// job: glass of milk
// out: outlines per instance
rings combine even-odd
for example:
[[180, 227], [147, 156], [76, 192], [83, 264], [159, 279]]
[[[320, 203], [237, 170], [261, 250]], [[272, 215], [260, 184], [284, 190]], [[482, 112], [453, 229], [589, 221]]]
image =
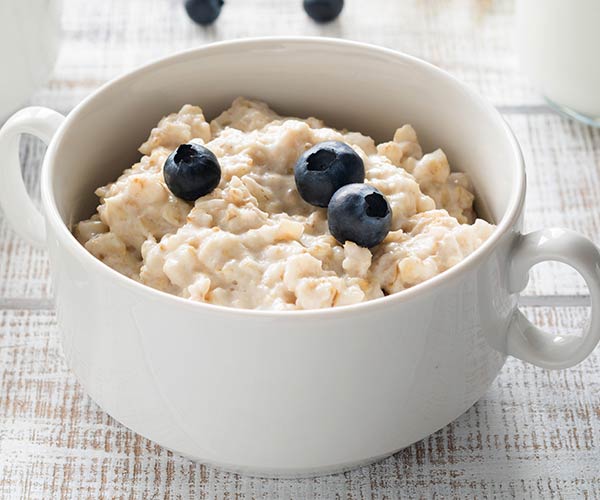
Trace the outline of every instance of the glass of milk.
[[548, 102], [560, 111], [588, 124], [600, 127], [600, 0], [517, 0], [517, 22], [518, 44], [524, 69], [528, 72]]
[[58, 53], [61, 34], [60, 26], [61, 0], [0, 0], [0, 125], [15, 110], [22, 106], [35, 90], [46, 80], [52, 69]]

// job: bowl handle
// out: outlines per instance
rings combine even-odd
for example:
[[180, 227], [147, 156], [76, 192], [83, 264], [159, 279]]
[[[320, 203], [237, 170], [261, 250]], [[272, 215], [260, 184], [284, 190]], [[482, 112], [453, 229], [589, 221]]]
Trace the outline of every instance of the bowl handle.
[[581, 274], [587, 284], [591, 298], [591, 308], [590, 319], [585, 329], [583, 337], [554, 335], [544, 331], [533, 324], [517, 309], [512, 317], [507, 338], [507, 353], [515, 357], [544, 368], [559, 369], [576, 365], [586, 358], [594, 349], [600, 340], [600, 252], [592, 241], [572, 231], [560, 229], [546, 229], [519, 236], [512, 250], [509, 277], [510, 291], [516, 293], [524, 289], [527, 283], [529, 269], [542, 261], [558, 261], [571, 266]]
[[0, 158], [5, 159], [0, 167], [0, 174], [2, 178], [0, 185], [0, 205], [13, 229], [22, 237], [37, 247], [43, 247], [46, 241], [44, 218], [28, 195], [21, 172], [21, 167], [19, 157], [19, 143], [20, 135], [25, 133], [32, 134], [48, 144], [63, 121], [64, 116], [50, 109], [41, 107], [28, 107], [17, 112], [8, 120], [0, 130]]

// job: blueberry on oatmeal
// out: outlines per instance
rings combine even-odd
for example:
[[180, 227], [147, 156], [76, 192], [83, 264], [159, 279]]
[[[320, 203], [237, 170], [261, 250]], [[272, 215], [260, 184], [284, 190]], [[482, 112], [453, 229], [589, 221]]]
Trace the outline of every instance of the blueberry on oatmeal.
[[[74, 234], [90, 253], [118, 272], [143, 284], [189, 300], [245, 309], [290, 310], [336, 307], [368, 301], [405, 290], [448, 270], [481, 246], [495, 227], [476, 216], [473, 187], [466, 173], [453, 172], [442, 149], [423, 154], [416, 132], [408, 123], [397, 128], [387, 142], [378, 143], [360, 132], [334, 129], [317, 118], [301, 118], [278, 114], [265, 103], [240, 97], [209, 122], [199, 106], [188, 104], [162, 118], [139, 148], [140, 159], [111, 182], [96, 189], [97, 210], [74, 227]], [[294, 173], [298, 160], [312, 147], [315, 154], [307, 154], [299, 184], [307, 183], [304, 197], [326, 184], [329, 190], [322, 202], [329, 210], [319, 209], [302, 199]], [[326, 178], [311, 184], [318, 173]]]
[[217, 158], [210, 150], [200, 144], [190, 143], [181, 145], [167, 157], [163, 169], [164, 178], [168, 188], [176, 197], [188, 201], [193, 201], [213, 191], [220, 182], [221, 174], [221, 169]]
[[326, 207], [334, 193], [341, 187], [347, 184], [363, 182], [365, 174], [363, 161], [353, 148], [342, 142], [336, 141], [327, 141], [315, 145], [299, 157], [294, 169], [294, 175], [297, 188], [299, 193], [304, 200], [313, 205], [321, 207]]
[[328, 223], [330, 232], [342, 245], [347, 241], [351, 241], [362, 247], [371, 248], [382, 242], [390, 230], [392, 213], [388, 202], [381, 192], [372, 186], [365, 184], [349, 184], [339, 189], [331, 198], [328, 209]]

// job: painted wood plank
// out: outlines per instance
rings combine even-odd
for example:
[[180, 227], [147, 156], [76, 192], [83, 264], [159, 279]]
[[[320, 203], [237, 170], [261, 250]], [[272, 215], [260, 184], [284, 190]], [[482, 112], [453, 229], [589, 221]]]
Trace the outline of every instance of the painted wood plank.
[[[526, 204], [525, 230], [530, 231], [546, 227], [562, 227], [578, 231], [600, 245], [600, 131], [554, 115], [530, 115], [510, 114], [505, 116], [513, 129], [522, 147], [527, 167], [527, 178], [528, 193]], [[587, 289], [581, 277], [564, 264], [544, 263], [534, 268], [526, 294], [533, 295], [544, 295], [563, 294], [568, 295], [587, 294]]]
[[340, 18], [331, 24], [319, 25], [311, 21], [303, 12], [300, 0], [256, 0], [252, 2], [241, 0], [229, 0], [216, 24], [208, 28], [197, 27], [188, 19], [179, 0], [108, 0], [101, 2], [86, 2], [79, 0], [64, 0], [64, 45], [52, 83], [34, 98], [35, 103], [46, 101], [49, 92], [61, 94], [56, 106], [63, 111], [69, 109], [86, 94], [105, 81], [133, 67], [172, 53], [215, 41], [269, 35], [301, 35], [338, 37], [381, 45], [423, 58], [451, 72], [499, 105], [539, 105], [541, 99], [519, 67], [515, 48], [513, 0], [423, 0], [348, 2]]
[[[16, 234], [9, 225], [0, 208], [0, 298], [45, 298], [50, 295], [51, 289], [47, 253], [43, 250], [34, 248]], [[41, 161], [46, 148], [42, 142], [30, 136], [22, 136], [20, 156], [23, 166], [23, 172], [28, 191], [39, 207], [39, 193], [38, 184]]]
[[[379, 463], [343, 474], [305, 480], [268, 480], [236, 476], [200, 465], [170, 452], [126, 429], [106, 414], [86, 396], [63, 362], [55, 317], [51, 311], [0, 311], [0, 498], [261, 498], [381, 499], [390, 498], [600, 498], [600, 350], [576, 368], [552, 373], [511, 358], [483, 398], [472, 408], [443, 430]], [[587, 308], [526, 308], [527, 315], [549, 330], [577, 333], [588, 312]]]

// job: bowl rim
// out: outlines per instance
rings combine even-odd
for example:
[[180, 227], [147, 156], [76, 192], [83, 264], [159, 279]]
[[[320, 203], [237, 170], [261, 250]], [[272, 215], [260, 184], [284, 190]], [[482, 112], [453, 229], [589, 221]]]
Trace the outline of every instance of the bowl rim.
[[[89, 95], [70, 111], [50, 142], [43, 163], [40, 186], [42, 203], [46, 220], [54, 229], [54, 233], [61, 246], [70, 252], [72, 257], [91, 267], [90, 272], [97, 273], [149, 299], [165, 301], [175, 307], [184, 307], [197, 312], [206, 312], [268, 318], [313, 317], [331, 318], [357, 311], [366, 311], [409, 301], [432, 292], [435, 288], [456, 280], [462, 275], [475, 268], [492, 253], [505, 234], [512, 230], [517, 223], [524, 206], [526, 190], [526, 174], [522, 151], [513, 132], [498, 110], [486, 99], [446, 71], [426, 61], [399, 51], [376, 45], [355, 41], [326, 37], [304, 36], [267, 36], [221, 41], [178, 52], [149, 62], [108, 81]], [[195, 301], [158, 290], [127, 277], [105, 264], [90, 253], [77, 240], [59, 214], [51, 184], [58, 147], [67, 129], [82, 115], [89, 103], [100, 98], [112, 87], [139, 78], [163, 65], [180, 63], [206, 53], [227, 49], [231, 50], [241, 47], [258, 49], [262, 45], [265, 50], [277, 44], [292, 46], [316, 44], [323, 48], [337, 47], [380, 55], [416, 66], [431, 73], [466, 94], [497, 121], [511, 146], [515, 156], [516, 174], [508, 206], [489, 238], [476, 250], [456, 265], [429, 279], [410, 288], [382, 297], [354, 304], [318, 309], [297, 310], [247, 309]]]

